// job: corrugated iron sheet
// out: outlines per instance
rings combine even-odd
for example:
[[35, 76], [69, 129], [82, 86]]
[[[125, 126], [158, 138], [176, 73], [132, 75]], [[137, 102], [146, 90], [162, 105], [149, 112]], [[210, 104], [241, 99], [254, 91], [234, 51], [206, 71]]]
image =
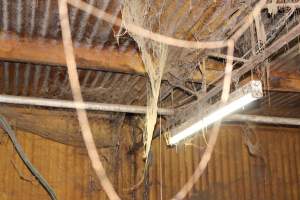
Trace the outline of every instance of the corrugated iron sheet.
[[[58, 8], [57, 1], [53, 0], [34, 0], [36, 1], [28, 0], [1, 0], [0, 3], [1, 12], [0, 29], [4, 31], [9, 31], [14, 32], [21, 36], [49, 38], [54, 39], [61, 40], [61, 32], [58, 13]], [[114, 35], [113, 25], [109, 24], [75, 8], [70, 6], [69, 11], [70, 20], [72, 35], [76, 45], [83, 44], [93, 47], [103, 47], [108, 45], [116, 46], [118, 45]], [[121, 1], [117, 0], [88, 0], [87, 2], [97, 7], [106, 11], [114, 16], [119, 16], [121, 9]], [[122, 49], [125, 50], [129, 47], [135, 47], [135, 43], [128, 36], [120, 37], [120, 44], [122, 45]]]
[[[20, 36], [36, 38], [49, 38], [57, 40], [61, 40], [61, 31], [59, 22], [57, 0], [37, 0], [33, 1], [29, 0], [24, 1], [18, 0], [0, 0], [0, 6], [2, 13], [2, 20], [0, 20], [0, 30], [16, 33]], [[202, 30], [206, 23], [210, 25], [210, 30], [215, 30], [222, 26], [214, 21], [220, 16], [221, 21], [226, 20], [227, 13], [225, 8], [226, 1], [221, 0], [216, 2], [214, 1], [205, 2], [201, 1], [197, 2], [185, 2], [167, 1], [166, 5], [158, 0], [157, 4], [162, 6], [166, 11], [162, 13], [162, 23], [165, 23], [167, 28], [172, 28], [172, 26], [184, 26], [175, 30], [177, 36], [185, 38], [185, 31], [197, 32], [196, 28]], [[1, 63], [5, 65], [15, 65], [10, 69], [4, 70], [5, 75], [1, 77], [5, 83], [2, 89], [5, 93], [34, 96], [40, 95], [40, 91], [46, 91], [50, 97], [60, 97], [64, 91], [57, 91], [54, 85], [58, 83], [66, 84], [66, 88], [68, 88], [67, 78], [63, 75], [65, 69], [54, 67], [58, 72], [53, 75], [52, 67], [47, 66], [45, 70], [44, 66], [27, 64], [26, 69], [22, 69], [23, 64], [11, 63]], [[69, 13], [72, 35], [75, 45], [87, 45], [88, 47], [105, 48], [120, 51], [137, 51], [136, 43], [126, 34], [120, 37], [118, 43], [115, 37], [118, 28], [69, 5]], [[85, 79], [81, 73], [82, 86], [89, 85], [89, 80], [93, 89], [100, 77], [105, 76], [106, 85], [113, 85], [112, 81], [116, 77], [120, 79], [127, 79], [129, 75], [121, 74], [115, 75], [115, 73], [103, 73], [88, 72]], [[116, 17], [121, 15], [122, 0], [85, 0], [89, 3], [108, 12]], [[130, 86], [136, 88], [142, 88], [142, 92], [138, 93], [127, 93], [140, 98], [140, 104], [145, 104], [146, 98], [146, 92], [145, 81]], [[115, 83], [119, 83], [127, 92], [127, 86], [136, 80], [131, 78], [124, 82], [116, 80]], [[18, 78], [24, 74], [26, 78], [23, 82]], [[187, 19], [192, 19], [190, 23], [186, 23]], [[210, 33], [206, 33], [201, 35], [206, 37]], [[20, 69], [16, 71], [17, 65], [20, 65]], [[23, 87], [22, 82], [25, 86], [21, 91], [19, 87]], [[185, 92], [177, 92], [180, 93], [186, 96]], [[114, 102], [107, 98], [107, 102]], [[131, 99], [125, 101], [131, 103]], [[43, 84], [39, 85], [40, 83], [43, 79]], [[114, 92], [115, 97], [118, 92]], [[10, 77], [6, 77], [9, 73]], [[200, 22], [198, 21], [203, 18]], [[15, 82], [10, 81], [15, 80]]]
[[[47, 66], [6, 62], [0, 62], [0, 83], [1, 81], [0, 93], [12, 95], [27, 96], [61, 99], [72, 99], [70, 87], [66, 67]], [[99, 71], [93, 70], [79, 70], [78, 71], [84, 98], [87, 101], [91, 101], [111, 103], [131, 104], [135, 102], [145, 102], [146, 97], [145, 94], [145, 77], [134, 75]]]
[[[245, 200], [298, 200], [300, 197], [300, 164], [299, 160], [300, 150], [300, 135], [298, 129], [259, 127], [250, 126], [251, 134], [248, 135], [252, 145], [246, 146], [242, 127], [222, 127], [219, 139], [208, 167], [203, 175], [195, 186], [187, 199], [197, 199], [214, 200], [218, 199]], [[152, 151], [153, 155], [150, 170], [150, 199], [170, 199], [179, 190], [192, 174], [198, 164], [206, 144], [201, 133], [184, 146], [182, 145], [176, 148], [166, 148], [164, 140], [160, 146], [160, 139], [155, 139]]]

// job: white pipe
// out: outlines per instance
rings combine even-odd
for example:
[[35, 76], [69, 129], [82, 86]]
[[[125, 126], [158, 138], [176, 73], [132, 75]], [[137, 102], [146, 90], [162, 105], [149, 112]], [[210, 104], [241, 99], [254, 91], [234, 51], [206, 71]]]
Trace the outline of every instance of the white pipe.
[[261, 116], [256, 115], [238, 114], [234, 114], [230, 116], [229, 116], [223, 120], [227, 122], [233, 121], [242, 122], [250, 122], [259, 123], [272, 124], [291, 125], [293, 125], [300, 126], [300, 119], [296, 118], [277, 117]]
[[[116, 112], [131, 113], [142, 114], [146, 113], [147, 107], [143, 106], [128, 105], [114, 104], [100, 103], [92, 102], [88, 102], [80, 103], [72, 101], [64, 100], [50, 99], [42, 98], [26, 97], [18, 96], [4, 95], [0, 95], [0, 103], [16, 104], [23, 105], [28, 105], [39, 106], [50, 107], [75, 109], [76, 108], [90, 110], [96, 110]], [[163, 115], [171, 115], [175, 112], [171, 109], [158, 108], [158, 114]]]
[[[90, 110], [96, 110], [116, 112], [124, 112], [129, 113], [144, 114], [146, 111], [146, 107], [142, 106], [125, 105], [117, 104], [111, 104], [90, 102], [80, 103], [76, 103], [72, 101], [51, 99], [40, 98], [26, 97], [6, 95], [0, 95], [0, 103], [16, 104], [23, 105], [28, 105], [50, 107], [62, 108], [66, 108], [75, 109], [77, 105], [80, 108]], [[232, 121], [239, 122], [249, 122], [271, 124], [294, 125], [300, 126], [300, 119], [296, 118], [276, 117], [264, 116], [241, 114], [234, 114], [223, 119], [223, 121], [228, 122]], [[175, 112], [171, 109], [159, 108], [158, 113], [162, 115], [171, 115]]]

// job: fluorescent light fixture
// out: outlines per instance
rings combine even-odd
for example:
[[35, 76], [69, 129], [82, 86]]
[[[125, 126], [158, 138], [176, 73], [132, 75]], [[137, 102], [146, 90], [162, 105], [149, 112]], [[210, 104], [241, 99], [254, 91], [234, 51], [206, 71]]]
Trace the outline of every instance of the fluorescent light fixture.
[[188, 137], [193, 135], [199, 131], [229, 115], [238, 110], [242, 108], [248, 104], [262, 97], [263, 95], [262, 89], [262, 85], [260, 81], [255, 81], [253, 80], [248, 83], [232, 93], [228, 101], [225, 105], [221, 105], [221, 102], [215, 104], [210, 107], [206, 115], [197, 116], [186, 122], [182, 125], [174, 129], [169, 132], [168, 145], [174, 145]]

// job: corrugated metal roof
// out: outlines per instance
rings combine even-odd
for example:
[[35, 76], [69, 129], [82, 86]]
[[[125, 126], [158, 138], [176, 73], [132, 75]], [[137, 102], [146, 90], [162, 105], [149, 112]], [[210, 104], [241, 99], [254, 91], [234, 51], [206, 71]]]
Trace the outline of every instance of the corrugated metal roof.
[[[262, 155], [266, 160], [265, 164], [261, 159], [249, 157], [247, 149], [243, 145], [240, 128], [223, 130], [213, 158], [206, 172], [194, 189], [191, 198], [222, 199], [299, 199], [299, 164], [298, 159], [300, 142], [298, 133], [294, 131], [287, 133], [287, 129], [277, 130], [274, 136], [274, 130], [255, 130], [265, 151]], [[32, 135], [21, 135], [20, 139], [26, 151], [36, 165], [54, 187], [58, 189], [59, 196], [63, 199], [104, 199], [105, 195], [100, 190], [93, 177], [87, 158], [72, 154], [77, 151], [72, 147], [66, 146], [48, 141]], [[0, 62], [0, 93], [27, 96], [63, 99], [72, 99], [65, 67], [57, 66], [34, 65], [28, 63]], [[46, 38], [61, 40], [60, 26], [58, 18], [57, 1], [53, 0], [0, 0], [1, 15], [0, 26], [2, 31], [15, 32], [20, 36]], [[84, 100], [110, 103], [133, 104], [145, 104], [147, 90], [145, 77], [137, 75], [78, 69], [80, 80], [83, 91]], [[186, 147], [177, 153], [175, 149], [167, 149], [163, 144], [162, 155], [163, 161], [161, 170], [159, 160], [159, 140], [154, 141], [152, 164], [153, 168], [150, 172], [150, 199], [159, 199], [162, 185], [164, 200], [175, 194], [191, 174], [200, 158], [202, 152], [197, 148], [205, 143], [200, 139], [194, 141], [198, 147]], [[195, 38], [199, 39], [206, 38], [216, 30], [223, 32], [222, 24], [231, 14], [224, 5], [227, 1], [222, 0], [216, 5], [210, 2], [202, 1], [169, 1], [163, 21], [172, 25], [181, 23], [185, 25], [175, 33], [179, 37], [186, 38], [179, 34], [189, 30], [188, 39]], [[129, 50], [137, 51], [136, 45], [128, 35], [122, 37], [118, 46], [113, 33], [119, 29], [111, 25], [74, 8], [70, 6], [70, 16], [73, 39], [77, 45], [88, 45], [89, 47], [108, 48], [112, 50], [125, 51]], [[247, 112], [277, 116], [300, 117], [300, 110], [299, 106], [300, 94], [283, 92], [271, 92], [269, 96], [253, 105], [252, 110]], [[5, 156], [5, 161], [0, 164], [4, 176], [0, 176], [0, 198], [19, 199], [25, 197], [41, 199], [47, 198], [43, 191], [30, 184], [25, 185], [10, 165], [10, 158]], [[120, 15], [122, 0], [89, 0], [88, 2], [111, 13], [115, 16]], [[169, 105], [185, 103], [184, 99], [190, 95], [186, 92], [171, 87], [175, 92], [166, 99]], [[131, 170], [127, 164], [120, 174], [121, 180], [118, 185], [119, 192], [138, 180], [134, 180], [129, 184], [129, 175]], [[0, 145], [1, 154], [6, 155], [12, 154], [12, 148], [7, 142], [4, 146]], [[120, 158], [124, 162], [130, 162], [127, 155]], [[141, 199], [145, 195], [137, 191], [137, 199]], [[159, 182], [160, 169], [163, 173], [163, 182]], [[289, 68], [292, 72], [299, 61], [295, 61], [294, 66]], [[127, 153], [127, 147], [120, 152]], [[185, 23], [192, 18], [191, 24]], [[222, 38], [223, 33], [217, 37]]]
[[[57, 1], [53, 0], [28, 0], [24, 1], [20, 0], [0, 0], [0, 6], [2, 13], [0, 24], [1, 30], [7, 32], [15, 32], [20, 36], [33, 37], [31, 38], [40, 37], [61, 40], [61, 31], [59, 19]], [[83, 44], [92, 47], [96, 46], [101, 48], [108, 45], [112, 48], [117, 48], [117, 42], [114, 36], [115, 32], [113, 25], [92, 16], [73, 7], [69, 7], [70, 25], [73, 39], [76, 45]], [[87, 2], [110, 13], [116, 17], [120, 14], [122, 2], [118, 0], [88, 0]], [[129, 47], [136, 46], [134, 41], [126, 35], [120, 38], [120, 42], [122, 47], [121, 50], [124, 51]]]
[[[56, 99], [66, 99], [71, 100], [72, 98], [66, 67], [45, 66], [20, 63], [0, 62], [0, 69], [2, 76], [0, 74], [0, 83], [1, 81], [0, 93], [11, 95], [42, 97]], [[136, 101], [140, 102], [146, 100], [145, 77], [137, 75], [98, 71], [94, 70], [78, 70], [78, 71], [84, 99], [87, 101], [91, 101], [121, 104], [131, 104]]]
[[[64, 99], [71, 99], [70, 89], [66, 72], [66, 68], [58, 66], [52, 66], [36, 65], [25, 63], [1, 62], [0, 71], [1, 71], [0, 78], [1, 83], [0, 88], [0, 92], [6, 94], [31, 96]], [[29, 0], [24, 1], [18, 0], [1, 0], [0, 5], [2, 12], [2, 20], [0, 20], [1, 31], [14, 32], [21, 36], [37, 38], [49, 38], [57, 40], [61, 40], [61, 33], [58, 15], [57, 1], [51, 0], [37, 0], [33, 1]], [[146, 78], [141, 76], [127, 74], [88, 70], [78, 70], [84, 98], [86, 101], [94, 101], [110, 103], [118, 103], [129, 104], [136, 103], [142, 105], [146, 105]], [[189, 31], [195, 36], [200, 34], [205, 38], [211, 34], [214, 29], [216, 33], [221, 31], [220, 37], [226, 33], [221, 22], [227, 19], [224, 17], [233, 11], [226, 10], [225, 1], [209, 2], [174, 2], [168, 1], [164, 12], [162, 16], [162, 23], [173, 25], [183, 24], [181, 29], [178, 29], [175, 34], [181, 37], [179, 33], [184, 33], [184, 31]], [[89, 47], [106, 48], [119, 51], [137, 51], [135, 42], [126, 34], [121, 39], [119, 47], [114, 36], [114, 32], [118, 28], [73, 7], [69, 6], [71, 27], [73, 39], [77, 45], [88, 45]], [[165, 100], [164, 106], [176, 106], [185, 104], [196, 97], [190, 98], [191, 95], [187, 92], [164, 83], [162, 90], [173, 91], [175, 92], [165, 92], [170, 97]], [[87, 2], [107, 11], [115, 16], [119, 16], [122, 3], [120, 0], [88, 0]], [[280, 96], [290, 95], [285, 93], [275, 94], [270, 99], [277, 98]], [[190, 24], [184, 23], [184, 19], [193, 19]], [[287, 100], [275, 106], [282, 106], [289, 103]], [[210, 31], [204, 31], [205, 24], [209, 25]], [[296, 59], [294, 63], [289, 69], [293, 70], [297, 63]], [[178, 12], [175, 16], [174, 8]], [[188, 101], [185, 100], [189, 97]]]

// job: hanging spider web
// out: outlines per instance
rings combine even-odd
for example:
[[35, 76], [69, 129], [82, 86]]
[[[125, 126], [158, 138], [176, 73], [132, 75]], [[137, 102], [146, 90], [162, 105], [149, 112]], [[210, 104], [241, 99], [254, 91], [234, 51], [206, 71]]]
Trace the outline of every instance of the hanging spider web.
[[[167, 45], [156, 42], [139, 36], [135, 34], [129, 32], [134, 39], [137, 43], [140, 50], [145, 69], [149, 78], [149, 82], [150, 88], [147, 92], [147, 109], [145, 121], [145, 129], [143, 137], [145, 149], [146, 164], [151, 145], [151, 142], [157, 118], [158, 101], [161, 82], [164, 70], [167, 63], [168, 49]], [[151, 12], [150, 3], [148, 2], [143, 3], [143, 1], [137, 0], [125, 0], [124, 2], [122, 14], [123, 18], [123, 24], [126, 29], [126, 24], [134, 24], [152, 31], [154, 31], [160, 16], [156, 17], [150, 17], [149, 14]]]

